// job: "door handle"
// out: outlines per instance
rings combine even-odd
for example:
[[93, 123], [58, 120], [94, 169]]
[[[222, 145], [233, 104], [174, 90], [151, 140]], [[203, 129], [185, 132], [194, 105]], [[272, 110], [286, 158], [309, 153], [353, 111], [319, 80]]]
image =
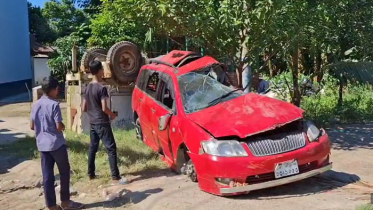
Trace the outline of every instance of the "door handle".
[[156, 110], [153, 108], [151, 108], [152, 113], [155, 113]]
[[141, 98], [139, 98], [139, 101], [142, 102], [144, 100]]

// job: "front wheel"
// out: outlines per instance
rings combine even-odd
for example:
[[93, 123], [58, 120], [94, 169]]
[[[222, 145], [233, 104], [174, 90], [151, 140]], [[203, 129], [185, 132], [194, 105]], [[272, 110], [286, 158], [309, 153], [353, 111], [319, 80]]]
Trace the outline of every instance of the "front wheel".
[[197, 177], [197, 173], [196, 172], [195, 167], [191, 159], [190, 158], [186, 165], [185, 167], [186, 167], [185, 171], [186, 171], [187, 176], [190, 178], [192, 182], [196, 182], [198, 181]]

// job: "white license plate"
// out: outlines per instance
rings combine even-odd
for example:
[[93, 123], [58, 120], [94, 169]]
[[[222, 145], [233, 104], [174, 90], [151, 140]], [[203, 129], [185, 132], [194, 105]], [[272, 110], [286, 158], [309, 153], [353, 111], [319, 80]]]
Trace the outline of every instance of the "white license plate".
[[288, 176], [296, 174], [300, 173], [299, 172], [298, 164], [296, 160], [291, 160], [293, 161], [289, 161], [281, 163], [276, 164], [275, 171], [275, 179]]

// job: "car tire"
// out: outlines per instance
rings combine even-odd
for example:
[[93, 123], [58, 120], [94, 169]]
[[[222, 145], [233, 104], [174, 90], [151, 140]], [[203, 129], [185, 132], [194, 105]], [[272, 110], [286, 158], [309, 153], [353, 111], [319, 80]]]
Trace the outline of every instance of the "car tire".
[[107, 50], [99, 47], [92, 47], [85, 51], [85, 52], [82, 57], [81, 61], [81, 65], [80, 67], [82, 72], [90, 73], [89, 67], [89, 63], [93, 60], [98, 60], [102, 62], [106, 61]]
[[189, 159], [188, 163], [186, 165], [186, 173], [193, 183], [194, 182], [198, 182], [197, 173], [195, 169], [194, 163], [193, 163], [191, 159]]
[[135, 121], [136, 137], [138, 139], [143, 142], [143, 136], [140, 120], [140, 118], [137, 118]]
[[126, 41], [122, 41], [115, 44], [109, 49], [107, 57], [107, 61], [110, 65], [112, 73], [114, 77], [118, 83], [130, 83], [136, 81], [139, 71], [143, 62], [142, 54], [139, 48], [134, 44], [130, 42]]

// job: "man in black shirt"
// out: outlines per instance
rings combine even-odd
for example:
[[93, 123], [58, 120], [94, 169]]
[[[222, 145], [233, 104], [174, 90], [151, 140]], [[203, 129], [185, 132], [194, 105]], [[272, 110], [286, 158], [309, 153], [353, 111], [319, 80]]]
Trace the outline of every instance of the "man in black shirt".
[[86, 89], [83, 104], [83, 111], [87, 113], [90, 119], [90, 141], [91, 139], [88, 160], [88, 175], [90, 179], [94, 179], [96, 177], [95, 170], [95, 158], [99, 145], [100, 138], [108, 151], [109, 162], [112, 176], [113, 183], [114, 182], [122, 184], [126, 184], [127, 182], [126, 178], [121, 178], [117, 164], [117, 160], [116, 143], [113, 134], [111, 126], [109, 116], [113, 121], [117, 116], [109, 109], [107, 105], [107, 101], [109, 97], [107, 89], [102, 83], [102, 78], [104, 73], [102, 65], [100, 61], [94, 60], [90, 62], [90, 70], [93, 77], [92, 81], [88, 85]]

